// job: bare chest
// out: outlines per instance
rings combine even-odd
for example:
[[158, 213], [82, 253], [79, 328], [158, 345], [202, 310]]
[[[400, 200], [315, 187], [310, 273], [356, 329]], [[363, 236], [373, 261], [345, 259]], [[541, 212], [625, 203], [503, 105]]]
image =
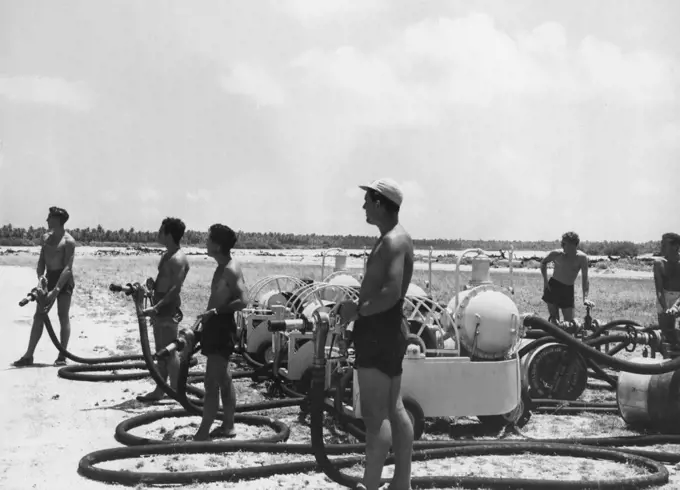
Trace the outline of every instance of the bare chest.
[[579, 256], [573, 257], [569, 257], [565, 255], [560, 255], [555, 260], [555, 264], [556, 268], [566, 273], [577, 274], [581, 267], [581, 260]]

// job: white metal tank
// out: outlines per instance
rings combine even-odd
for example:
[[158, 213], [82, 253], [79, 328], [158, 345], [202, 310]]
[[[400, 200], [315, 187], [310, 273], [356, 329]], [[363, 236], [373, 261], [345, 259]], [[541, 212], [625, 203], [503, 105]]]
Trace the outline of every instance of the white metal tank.
[[452, 298], [447, 307], [452, 314], [455, 323], [459, 331], [461, 345], [469, 352], [471, 357], [487, 359], [502, 359], [510, 352], [519, 340], [520, 332], [520, 315], [516, 305], [503, 288], [490, 284], [480, 286], [460, 292], [458, 296], [458, 305], [456, 309], [456, 297]]

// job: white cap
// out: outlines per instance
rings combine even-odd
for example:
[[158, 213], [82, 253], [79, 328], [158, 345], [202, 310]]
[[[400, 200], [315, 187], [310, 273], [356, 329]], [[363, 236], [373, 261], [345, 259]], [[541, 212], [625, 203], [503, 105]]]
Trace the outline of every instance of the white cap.
[[371, 189], [379, 193], [394, 203], [398, 206], [401, 206], [403, 199], [403, 194], [400, 187], [393, 179], [387, 178], [382, 178], [374, 181], [370, 185], [359, 186], [361, 189], [366, 190]]

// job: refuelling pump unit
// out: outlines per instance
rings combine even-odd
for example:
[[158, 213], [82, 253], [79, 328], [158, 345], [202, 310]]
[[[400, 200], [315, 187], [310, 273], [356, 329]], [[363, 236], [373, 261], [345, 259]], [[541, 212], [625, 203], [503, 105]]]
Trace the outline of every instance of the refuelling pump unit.
[[[422, 435], [425, 418], [475, 416], [484, 423], [500, 426], [519, 422], [527, 413], [523, 397], [521, 365], [517, 352], [522, 333], [522, 321], [509, 289], [494, 285], [489, 278], [490, 259], [480, 249], [469, 249], [459, 257], [456, 268], [456, 293], [447, 305], [438, 304], [425, 295], [405, 296], [404, 315], [412, 332], [408, 339], [410, 345], [404, 358], [401, 390], [405, 406], [414, 423], [414, 433], [417, 438]], [[296, 319], [288, 318], [270, 319], [267, 323], [278, 344], [282, 344], [283, 335], [288, 337], [288, 370], [275, 363], [275, 371], [288, 379], [299, 379], [312, 365], [315, 345], [323, 342], [326, 359], [326, 389], [335, 392], [334, 405], [346, 415], [361, 418], [361, 397], [356, 370], [352, 368], [353, 350], [347, 347], [354, 324], [341, 325], [333, 307], [313, 309], [312, 314]], [[460, 261], [468, 254], [474, 254], [471, 281], [460, 290]], [[331, 320], [328, 338], [319, 341], [315, 321], [319, 313], [326, 313]], [[352, 299], [352, 289], [343, 289], [344, 298]], [[307, 342], [299, 348], [299, 340]], [[296, 357], [304, 362], [295, 362]]]

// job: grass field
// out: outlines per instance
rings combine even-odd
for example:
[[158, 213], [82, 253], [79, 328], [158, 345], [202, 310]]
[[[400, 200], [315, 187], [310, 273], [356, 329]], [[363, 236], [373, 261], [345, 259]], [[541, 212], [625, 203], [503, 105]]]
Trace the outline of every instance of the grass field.
[[[413, 475], [468, 475], [509, 478], [600, 479], [604, 480], [635, 475], [645, 471], [625, 464], [587, 459], [524, 454], [516, 456], [477, 456], [425, 461], [413, 464]], [[132, 321], [132, 306], [128, 299], [109, 293], [109, 283], [143, 282], [148, 276], [155, 277], [158, 255], [127, 257], [79, 257], [75, 269], [76, 287], [73, 303], [103, 322], [116, 311], [128, 310]], [[601, 321], [623, 318], [634, 320], [644, 325], [656, 323], [653, 282], [649, 279], [628, 279], [592, 276], [590, 297], [597, 303], [593, 316]], [[560, 437], [584, 437], [634, 435], [619, 416], [598, 414], [564, 415], [556, 414], [534, 414], [523, 430], [525, 436], [533, 438]], [[185, 471], [217, 468], [221, 466], [239, 466], [264, 465], [311, 458], [301, 456], [240, 453], [227, 455], [157, 456], [122, 462], [106, 463], [101, 466], [142, 471]], [[185, 319], [183, 325], [188, 326], [207, 303], [210, 281], [215, 264], [209, 257], [191, 256], [191, 269], [184, 286], [182, 297]], [[542, 279], [540, 274], [521, 274], [514, 275], [515, 300], [521, 313], [532, 312], [546, 317], [546, 310], [540, 299], [542, 291]], [[199, 420], [194, 417], [165, 419], [133, 431], [137, 435], [186, 441], [195, 431]], [[261, 278], [277, 274], [320, 279], [320, 267], [244, 263], [243, 268], [247, 284], [251, 285]], [[321, 475], [312, 473], [307, 475], [273, 477], [262, 480], [257, 488], [338, 488]], [[267, 415], [281, 420], [291, 427], [290, 443], [309, 443], [309, 420], [298, 420], [299, 408], [268, 410]], [[463, 425], [476, 423], [474, 419], [429, 419], [423, 439], [450, 439]], [[447, 303], [452, 296], [455, 286], [454, 272], [433, 271], [432, 291], [436, 300]], [[250, 403], [266, 399], [263, 385], [255, 385], [249, 380], [237, 380], [237, 404]], [[135, 328], [128, 328], [121, 336], [115, 349], [109, 345], [112, 353], [140, 352]], [[615, 402], [615, 393], [602, 388], [603, 384], [593, 383], [582, 399]], [[237, 424], [240, 439], [258, 438], [270, 433], [268, 429]], [[18, 255], [0, 257], [0, 265], [20, 265], [35, 268], [35, 258]], [[350, 436], [332, 432], [330, 425], [325, 432], [328, 443], [357, 442]], [[242, 488], [244, 483], [224, 483], [215, 484], [194, 484], [187, 489]], [[671, 482], [659, 489], [680, 488], [680, 471], [670, 466]], [[491, 276], [494, 283], [508, 285], [509, 275], [492, 270]], [[427, 271], [415, 271], [413, 282], [424, 288]], [[359, 476], [363, 468], [358, 466], [344, 471]], [[577, 306], [581, 298], [580, 279], [577, 283]], [[462, 273], [461, 284], [467, 283], [470, 274]], [[384, 477], [392, 474], [392, 467], [386, 467]], [[583, 307], [578, 305], [577, 316], [583, 316]], [[508, 439], [516, 439], [521, 436], [511, 435]], [[677, 446], [664, 449], [677, 451]], [[101, 429], [113, 431], [113, 426]]]

